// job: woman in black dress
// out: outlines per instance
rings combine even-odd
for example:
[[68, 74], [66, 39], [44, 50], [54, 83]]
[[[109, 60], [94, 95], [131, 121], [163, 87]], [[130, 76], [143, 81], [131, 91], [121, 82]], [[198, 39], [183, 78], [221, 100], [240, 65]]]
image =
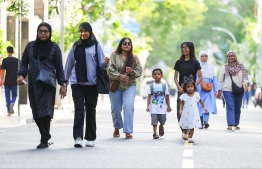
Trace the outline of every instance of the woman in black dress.
[[60, 91], [61, 99], [66, 95], [66, 82], [64, 75], [62, 57], [61, 52], [59, 46], [55, 43], [51, 41], [52, 30], [50, 25], [44, 22], [38, 25], [37, 31], [37, 35], [36, 40], [28, 43], [23, 53], [21, 63], [18, 72], [18, 85], [24, 85], [23, 80], [28, 74], [28, 90], [29, 96], [30, 106], [32, 110], [33, 117], [39, 129], [41, 136], [40, 144], [36, 148], [46, 148], [51, 144], [47, 142], [51, 138], [50, 131], [50, 123], [52, 118], [53, 118], [56, 88], [48, 87], [42, 84], [37, 83], [36, 80], [40, 67], [50, 71], [54, 71], [59, 85], [61, 85]]

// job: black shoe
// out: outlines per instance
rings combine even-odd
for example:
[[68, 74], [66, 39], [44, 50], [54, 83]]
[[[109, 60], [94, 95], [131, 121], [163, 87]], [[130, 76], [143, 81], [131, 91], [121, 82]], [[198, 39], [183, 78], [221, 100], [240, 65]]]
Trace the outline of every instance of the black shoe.
[[51, 142], [49, 143], [40, 143], [37, 147], [37, 149], [41, 149], [48, 148], [50, 144], [51, 145], [54, 143]]
[[46, 143], [41, 143], [37, 146], [37, 150], [38, 149], [48, 148], [48, 144]]
[[205, 122], [204, 123], [204, 127], [206, 130], [209, 126], [209, 124]]

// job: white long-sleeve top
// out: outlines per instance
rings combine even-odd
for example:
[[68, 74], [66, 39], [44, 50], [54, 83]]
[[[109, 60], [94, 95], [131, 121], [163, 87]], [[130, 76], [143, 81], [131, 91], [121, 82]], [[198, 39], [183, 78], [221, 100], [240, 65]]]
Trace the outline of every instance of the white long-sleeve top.
[[[219, 86], [219, 90], [224, 91], [231, 91], [232, 93], [232, 81], [230, 77], [230, 75], [225, 75], [225, 64], [221, 69], [219, 78], [218, 83]], [[233, 76], [232, 77], [232, 78], [236, 85], [240, 87], [245, 85], [249, 82], [248, 79], [244, 78], [243, 74], [244, 73], [240, 70], [238, 74], [239, 75]]]

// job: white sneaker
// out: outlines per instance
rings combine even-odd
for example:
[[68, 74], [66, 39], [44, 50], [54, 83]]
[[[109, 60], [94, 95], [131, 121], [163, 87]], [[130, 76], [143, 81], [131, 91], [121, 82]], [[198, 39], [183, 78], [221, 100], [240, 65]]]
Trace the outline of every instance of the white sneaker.
[[81, 137], [77, 137], [75, 140], [74, 148], [75, 147], [82, 147], [82, 138]]
[[95, 141], [87, 141], [86, 143], [86, 147], [93, 147], [95, 145]]

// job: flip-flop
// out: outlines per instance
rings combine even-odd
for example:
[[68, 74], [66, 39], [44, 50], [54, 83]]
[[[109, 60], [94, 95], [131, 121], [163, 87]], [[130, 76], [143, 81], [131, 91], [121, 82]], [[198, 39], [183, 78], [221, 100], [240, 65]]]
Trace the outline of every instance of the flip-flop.
[[159, 125], [159, 136], [163, 136], [164, 134], [164, 127], [162, 126], [161, 128]]

